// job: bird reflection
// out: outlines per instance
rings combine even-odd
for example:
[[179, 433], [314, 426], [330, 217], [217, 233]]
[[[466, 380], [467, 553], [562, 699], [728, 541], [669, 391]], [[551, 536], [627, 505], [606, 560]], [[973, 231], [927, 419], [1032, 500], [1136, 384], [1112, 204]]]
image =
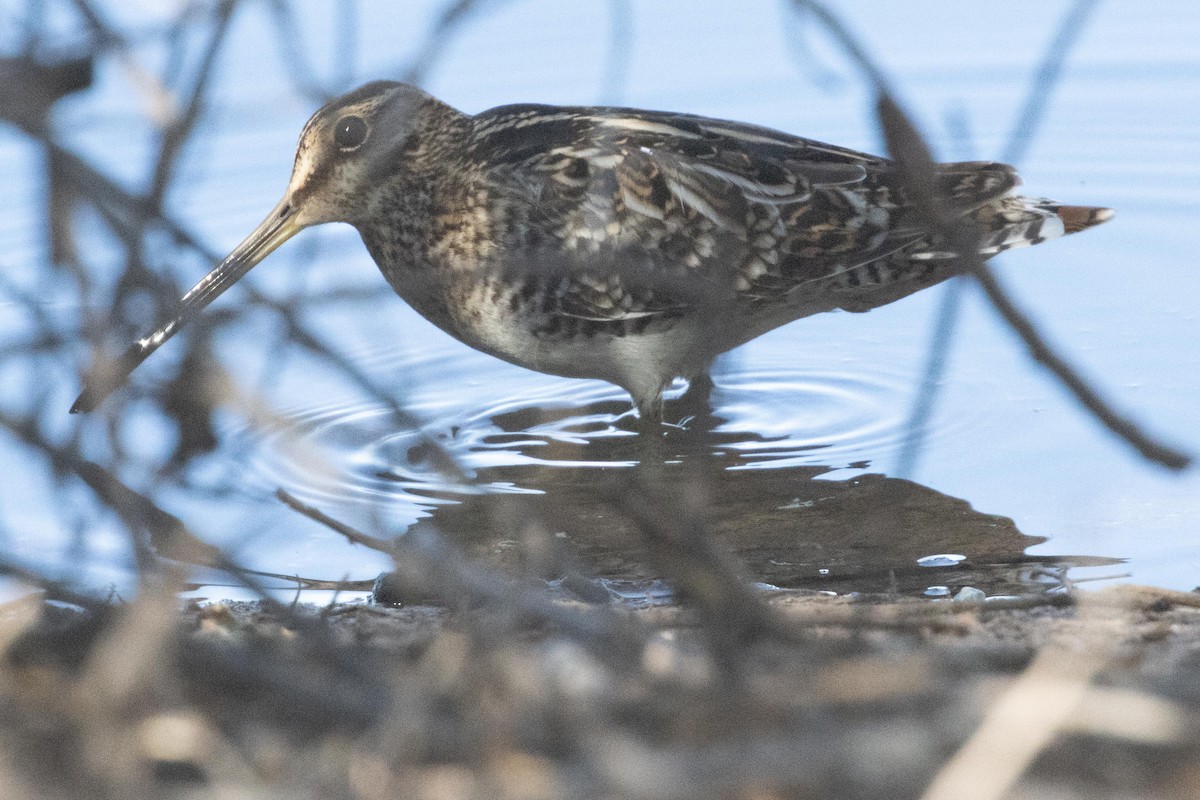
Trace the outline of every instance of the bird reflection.
[[[929, 585], [974, 586], [992, 595], [1045, 590], [1047, 574], [1064, 574], [1071, 567], [1118, 563], [1106, 558], [1026, 555], [1028, 549], [1047, 540], [1022, 533], [1010, 518], [975, 510], [969, 502], [911, 481], [863, 471], [850, 479], [829, 480], [830, 466], [812, 465], [771, 467], [762, 457], [769, 440], [729, 428], [708, 403], [709, 384], [700, 384], [666, 408], [666, 418], [680, 420], [656, 439], [635, 435], [636, 423], [614, 402], [558, 410], [529, 407], [494, 416], [483, 435], [460, 430], [450, 449], [497, 450], [527, 458], [505, 458], [503, 465], [478, 468], [476, 484], [519, 489], [521, 493], [456, 495], [457, 502], [436, 504], [420, 526], [430, 526], [476, 555], [511, 568], [524, 568], [550, 580], [570, 566], [605, 580], [650, 582], [660, 577], [661, 565], [648, 558], [644, 516], [629, 512], [630, 493], [650, 491], [654, 514], [700, 528], [711, 546], [738, 559], [747, 579], [775, 586], [849, 592], [892, 592], [921, 595]], [[936, 554], [953, 554], [964, 558], [921, 562]], [[746, 442], [765, 445], [746, 455]]]

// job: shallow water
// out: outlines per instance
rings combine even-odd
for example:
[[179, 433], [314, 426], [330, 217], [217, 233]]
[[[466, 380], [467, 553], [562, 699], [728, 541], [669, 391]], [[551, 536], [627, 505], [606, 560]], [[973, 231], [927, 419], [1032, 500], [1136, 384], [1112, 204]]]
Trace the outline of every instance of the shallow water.
[[[662, 446], [679, 485], [700, 485], [710, 534], [740, 555], [752, 576], [771, 585], [921, 594], [927, 587], [976, 585], [994, 594], [1096, 579], [1128, 580], [1188, 590], [1200, 584], [1200, 478], [1148, 466], [1083, 414], [967, 286], [915, 471], [898, 474], [942, 287], [865, 315], [829, 314], [788, 325], [730, 354], [717, 365], [710, 414], [679, 402]], [[424, 519], [476, 552], [504, 562], [512, 548], [512, 519], [537, 520], [611, 580], [650, 581], [656, 576], [614, 498], [645, 454], [632, 430], [627, 398], [613, 386], [537, 375], [473, 352], [436, 331], [383, 288], [368, 300], [311, 302], [303, 319], [413, 415], [405, 421], [326, 366], [284, 349], [287, 338], [270, 315], [257, 311], [219, 335], [216, 348], [248, 404], [223, 416], [217, 449], [173, 481], [127, 465], [126, 481], [156, 488], [169, 511], [255, 569], [329, 579], [373, 577], [386, 563], [282, 508], [272, 497], [277, 487], [344, 519], [398, 533]], [[1021, 166], [1030, 193], [1117, 208], [1116, 221], [1080, 236], [1005, 255], [995, 266], [1016, 297], [1116, 404], [1168, 438], [1200, 452], [1200, 286], [1193, 236], [1200, 194], [1200, 145], [1194, 115], [1200, 95], [1200, 10], [1186, 2], [1164, 2], [1153, 17], [1125, 4], [1106, 4], [1092, 17]], [[670, 2], [636, 3], [623, 82], [606, 80], [606, 6], [528, 0], [470, 19], [429, 78], [428, 89], [467, 111], [511, 101], [616, 102], [744, 119], [863, 149], [880, 150], [865, 96], [853, 72], [817, 34], [806, 34], [809, 60], [799, 65], [775, 4], [702, 3], [682, 18]], [[1008, 2], [1002, 10], [930, 2], [917, 14], [893, 4], [838, 3], [884, 64], [945, 158], [997, 156], [1064, 6]], [[278, 56], [257, 44], [270, 32], [249, 8], [236, 21], [214, 100], [168, 205], [219, 250], [233, 245], [269, 210], [286, 183], [294, 140], [314, 103], [292, 95]], [[14, 478], [0, 490], [7, 549], [24, 560], [89, 566], [91, 580], [120, 582], [129, 556], [113, 519], [94, 517], [82, 551], [71, 520], [55, 516], [65, 490], [20, 445], [5, 439], [0, 459]], [[67, 142], [128, 181], [142, 180], [147, 134], [119, 67], [102, 68], [96, 89], [64, 106], [60, 123]], [[352, 230], [332, 226], [306, 233], [267, 261], [248, 279], [267, 293], [322, 298], [339, 289], [384, 287]], [[35, 152], [7, 131], [0, 137], [0, 163], [11, 180], [0, 192], [0, 226], [9, 280], [39, 287], [45, 275]], [[363, 3], [356, 77], [396, 76], [441, 3]], [[149, 412], [126, 426], [125, 443], [151, 464], [171, 449], [162, 421]], [[311, 3], [300, 16], [316, 64], [338, 66], [323, 6]], [[51, 402], [67, 407], [78, 388], [75, 363], [59, 363], [48, 379]], [[135, 379], [153, 393], [179, 358], [168, 346]], [[19, 341], [27, 316], [0, 304], [0, 333]], [[79, 310], [47, 293], [46, 311], [68, 328]], [[171, 265], [185, 285], [203, 273], [204, 264], [184, 259]], [[114, 245], [95, 232], [89, 238], [101, 266]], [[920, 558], [945, 554], [966, 556], [947, 566], [920, 566]], [[467, 472], [453, 479], [439, 465], [444, 451]], [[61, 428], [97, 426], [63, 414]], [[245, 301], [235, 289], [213, 311]]]

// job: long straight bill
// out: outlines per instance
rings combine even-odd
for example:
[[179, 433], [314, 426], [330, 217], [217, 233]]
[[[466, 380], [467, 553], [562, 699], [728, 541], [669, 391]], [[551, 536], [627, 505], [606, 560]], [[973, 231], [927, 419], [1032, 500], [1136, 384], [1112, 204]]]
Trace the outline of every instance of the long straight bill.
[[263, 259], [300, 230], [294, 210], [286, 197], [249, 236], [181, 298], [175, 316], [154, 331], [134, 342], [115, 362], [99, 366], [86, 381], [83, 391], [70, 409], [71, 413], [88, 412], [94, 409], [110, 394], [124, 384], [130, 373], [192, 319]]

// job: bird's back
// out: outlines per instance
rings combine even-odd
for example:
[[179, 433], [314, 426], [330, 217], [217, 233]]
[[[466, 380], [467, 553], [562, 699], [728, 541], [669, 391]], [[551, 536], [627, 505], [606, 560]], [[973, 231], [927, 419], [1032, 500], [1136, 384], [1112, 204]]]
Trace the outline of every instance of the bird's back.
[[[911, 281], [913, 291], [927, 284], [952, 257], [914, 207], [901, 174], [890, 160], [756, 126], [689, 115], [616, 108], [572, 108], [524, 105], [495, 108], [476, 117], [472, 146], [473, 159], [487, 166], [495, 197], [505, 206], [502, 259], [518, 258], [525, 272], [536, 261], [563, 286], [556, 312], [600, 322], [652, 315], [669, 317], [698, 304], [709, 291], [744, 315], [791, 318], [834, 308], [865, 310], [909, 293], [901, 285]], [[1019, 182], [1013, 168], [992, 161], [938, 165], [935, 180], [940, 195], [951, 211], [979, 226], [984, 256], [1072, 232], [1108, 219], [1106, 210], [1071, 207], [1008, 195]]]
[[[458, 259], [454, 306], [465, 310], [457, 333], [479, 348], [537, 369], [569, 375], [588, 374], [617, 382], [639, 397], [652, 396], [674, 377], [697, 371], [716, 355], [801, 316], [836, 309], [865, 312], [949, 277], [959, 264], [916, 207], [902, 173], [891, 160], [755, 126], [692, 115], [624, 109], [521, 105], [500, 107], [475, 116], [464, 152], [473, 177], [467, 194], [487, 213], [466, 210], [461, 217], [483, 219], [487, 249]], [[1038, 242], [1103, 222], [1111, 212], [1010, 195], [1020, 181], [1011, 167], [993, 162], [939, 164], [932, 178], [944, 208], [976, 226], [983, 256]], [[640, 359], [652, 364], [630, 378], [611, 359]]]

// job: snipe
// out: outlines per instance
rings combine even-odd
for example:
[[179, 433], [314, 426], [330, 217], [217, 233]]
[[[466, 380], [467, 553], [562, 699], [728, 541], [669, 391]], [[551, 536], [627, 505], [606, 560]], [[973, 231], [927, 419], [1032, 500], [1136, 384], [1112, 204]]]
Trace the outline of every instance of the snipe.
[[[644, 419], [658, 417], [663, 389], [675, 378], [701, 375], [716, 356], [790, 321], [827, 310], [867, 311], [944, 280], [962, 267], [913, 206], [898, 168], [886, 159], [751, 125], [683, 114], [628, 109], [510, 105], [467, 116], [412, 86], [375, 81], [325, 105], [304, 126], [286, 195], [255, 231], [182, 298], [177, 316], [132, 345], [118, 362], [86, 386], [71, 411], [91, 410], [172, 335], [273, 250], [304, 227], [337, 220], [354, 225], [391, 287], [421, 314], [461, 342], [513, 363], [555, 375], [605, 379], [628, 390]], [[1112, 211], [1012, 195], [1020, 180], [1010, 166], [989, 162], [938, 164], [935, 179], [945, 204], [979, 231], [979, 252], [985, 256], [1082, 230], [1111, 218]]]

